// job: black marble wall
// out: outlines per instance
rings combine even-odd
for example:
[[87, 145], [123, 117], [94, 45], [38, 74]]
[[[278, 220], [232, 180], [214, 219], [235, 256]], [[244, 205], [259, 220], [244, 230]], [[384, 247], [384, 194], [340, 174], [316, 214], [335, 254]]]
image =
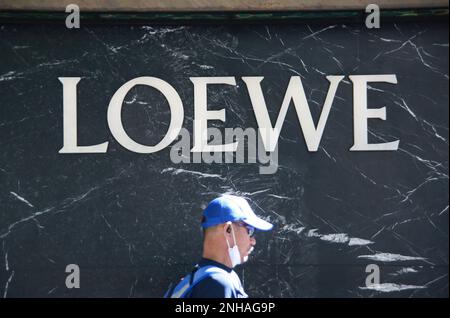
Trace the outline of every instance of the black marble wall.
[[[449, 222], [448, 171], [448, 104], [448, 27], [445, 22], [383, 22], [380, 29], [366, 29], [364, 25], [342, 24], [142, 26], [120, 25], [82, 25], [79, 30], [65, 28], [64, 24], [6, 24], [0, 26], [0, 264], [0, 297], [161, 297], [171, 282], [183, 276], [201, 256], [200, 214], [209, 200], [222, 193], [235, 193], [247, 197], [257, 212], [276, 226], [270, 233], [257, 233], [256, 250], [249, 262], [237, 270], [250, 297], [448, 297]], [[219, 86], [208, 89], [210, 109], [226, 108], [226, 122], [211, 122], [216, 127], [256, 127], [256, 120], [242, 76], [264, 76], [263, 87], [272, 122], [276, 119], [290, 76], [301, 76], [313, 116], [317, 120], [328, 89], [327, 75], [346, 75], [344, 82], [340, 83], [318, 152], [308, 152], [292, 105], [287, 114], [279, 142], [279, 167], [275, 174], [261, 175], [258, 164], [173, 164], [169, 158], [170, 147], [150, 155], [137, 154], [127, 150], [115, 141], [109, 130], [106, 117], [108, 104], [115, 91], [127, 81], [140, 76], [155, 76], [167, 81], [177, 90], [184, 104], [184, 126], [192, 133], [193, 113], [193, 86], [188, 78], [192, 76], [236, 76], [238, 87]], [[397, 74], [398, 85], [374, 83], [368, 91], [369, 108], [386, 106], [387, 120], [369, 120], [370, 143], [400, 140], [398, 151], [374, 152], [349, 152], [353, 142], [353, 88], [348, 76], [354, 74]], [[157, 91], [139, 85], [126, 96], [123, 111], [124, 125], [131, 137], [144, 144], [154, 145], [165, 135], [170, 119], [167, 103]], [[106, 154], [59, 154], [63, 140], [63, 89], [58, 77], [83, 77], [78, 86], [78, 139], [81, 146], [110, 141]], [[67, 264], [77, 264], [80, 269], [80, 289], [68, 289], [65, 284]], [[366, 289], [366, 267], [369, 263], [380, 266], [381, 286]]]

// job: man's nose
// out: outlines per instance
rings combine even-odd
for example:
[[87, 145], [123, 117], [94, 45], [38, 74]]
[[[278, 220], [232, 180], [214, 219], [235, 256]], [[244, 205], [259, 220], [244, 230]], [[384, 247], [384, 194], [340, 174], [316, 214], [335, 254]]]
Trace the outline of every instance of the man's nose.
[[255, 246], [256, 245], [256, 241], [255, 237], [251, 237], [250, 240], [252, 246]]

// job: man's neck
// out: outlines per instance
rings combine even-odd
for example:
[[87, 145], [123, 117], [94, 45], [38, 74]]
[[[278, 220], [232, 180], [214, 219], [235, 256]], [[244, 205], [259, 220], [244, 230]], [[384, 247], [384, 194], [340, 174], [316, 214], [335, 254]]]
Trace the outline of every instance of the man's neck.
[[203, 252], [202, 257], [217, 262], [226, 266], [230, 268], [232, 268], [232, 264], [229, 257], [228, 253], [218, 253], [218, 251], [211, 250], [205, 247]]

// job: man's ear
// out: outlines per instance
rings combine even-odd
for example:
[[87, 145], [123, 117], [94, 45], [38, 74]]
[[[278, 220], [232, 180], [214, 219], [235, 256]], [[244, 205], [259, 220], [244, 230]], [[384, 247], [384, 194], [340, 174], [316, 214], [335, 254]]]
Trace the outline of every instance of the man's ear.
[[231, 222], [227, 222], [226, 224], [225, 222], [225, 226], [224, 228], [226, 233], [231, 233]]

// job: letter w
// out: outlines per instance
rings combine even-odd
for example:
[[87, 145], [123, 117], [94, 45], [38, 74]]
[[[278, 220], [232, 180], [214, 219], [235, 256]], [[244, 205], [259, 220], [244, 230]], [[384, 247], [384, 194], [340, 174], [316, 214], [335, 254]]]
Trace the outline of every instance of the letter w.
[[330, 84], [326, 98], [318, 123], [317, 128], [314, 124], [300, 76], [292, 76], [286, 91], [275, 126], [272, 126], [261, 87], [261, 82], [265, 77], [241, 77], [247, 87], [259, 129], [260, 134], [266, 151], [273, 152], [277, 144], [280, 132], [291, 101], [292, 100], [294, 104], [307, 147], [309, 152], [317, 151], [319, 146], [324, 129], [338, 85], [345, 76], [328, 76], [326, 77]]

